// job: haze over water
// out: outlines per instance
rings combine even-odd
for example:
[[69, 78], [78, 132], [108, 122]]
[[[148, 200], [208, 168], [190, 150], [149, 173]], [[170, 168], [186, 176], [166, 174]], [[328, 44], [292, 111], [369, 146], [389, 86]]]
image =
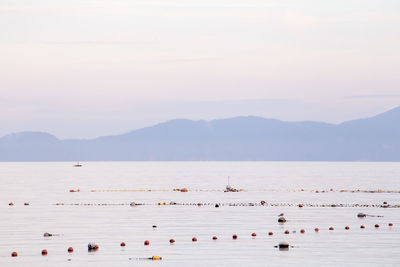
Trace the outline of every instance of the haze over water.
[[[400, 193], [360, 193], [338, 192], [342, 190], [400, 190], [400, 163], [282, 162], [87, 162], [80, 168], [74, 168], [72, 162], [36, 163], [1, 162], [0, 175], [3, 185], [0, 189], [0, 266], [160, 266], [322, 266], [398, 266], [400, 262], [399, 248], [400, 226], [400, 214], [398, 208], [358, 207], [307, 207], [299, 208], [296, 204], [381, 204], [385, 201], [392, 205], [399, 205]], [[223, 203], [258, 203], [262, 200], [271, 203], [283, 203], [285, 206], [227, 206]], [[172, 201], [179, 203], [221, 203], [217, 209], [212, 205], [156, 205], [160, 203]], [[236, 193], [223, 193], [229, 175], [232, 186], [245, 191]], [[282, 241], [287, 241], [294, 246], [287, 251], [280, 251], [274, 246]], [[87, 252], [87, 243], [95, 241], [101, 248], [95, 252]], [[277, 214], [284, 212], [287, 221], [283, 226], [277, 223]], [[136, 260], [154, 255], [163, 256], [163, 261]], [[356, 218], [359, 212], [385, 216], [379, 217]], [[44, 231], [61, 235], [47, 238], [43, 237]], [[171, 191], [183, 187], [190, 189], [187, 193]], [[85, 204], [125, 204], [94, 206], [68, 204]], [[10, 257], [11, 251], [17, 251], [19, 255], [16, 259]], [[131, 207], [130, 202], [143, 203], [147, 205]], [[47, 249], [49, 253], [45, 256], [40, 255], [41, 249]], [[127, 192], [108, 192], [112, 189], [119, 190], [132, 190]], [[74, 252], [68, 256], [67, 250], [72, 245]], [[123, 249], [119, 245], [123, 240], [128, 245]], [[150, 246], [143, 246], [144, 240], [150, 240]], [[199, 239], [195, 244], [190, 240], [195, 236]], [[176, 242], [170, 246], [169, 238], [174, 238]], [[80, 189], [80, 192], [70, 193], [70, 189]], [[132, 191], [137, 189], [149, 189], [153, 191]], [[317, 193], [311, 190], [328, 191], [327, 193]], [[214, 235], [219, 237], [216, 241], [210, 240]], [[237, 240], [232, 239], [233, 234], [239, 235]], [[314, 232], [315, 226], [320, 229], [319, 233]], [[305, 229], [305, 234], [300, 234], [300, 229]], [[330, 226], [335, 227], [333, 231], [327, 230]], [[274, 232], [273, 236], [266, 235], [270, 231]], [[250, 235], [254, 232], [258, 235], [254, 238]], [[360, 229], [361, 224], [365, 225], [366, 229]], [[24, 202], [29, 202], [30, 206], [24, 206]], [[345, 230], [344, 226], [350, 226], [350, 230]], [[289, 229], [289, 236], [283, 233]], [[7, 206], [12, 201], [15, 206]], [[390, 221], [394, 227], [387, 226]], [[159, 226], [153, 230], [152, 225]]]

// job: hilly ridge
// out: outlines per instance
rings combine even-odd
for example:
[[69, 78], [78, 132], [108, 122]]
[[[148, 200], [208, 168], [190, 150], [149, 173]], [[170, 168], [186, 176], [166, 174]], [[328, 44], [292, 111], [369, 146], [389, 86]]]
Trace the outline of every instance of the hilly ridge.
[[71, 139], [61, 140], [47, 133], [33, 132], [25, 132], [8, 135], [0, 138], [0, 161], [144, 161], [175, 160], [179, 161], [200, 160], [216, 160], [237, 161], [241, 160], [300, 161], [400, 161], [400, 107], [399, 107], [373, 117], [345, 122], [337, 125], [319, 122], [288, 122], [251, 116], [207, 121], [198, 121], [179, 119], [169, 121], [120, 135], [100, 137], [93, 139]]

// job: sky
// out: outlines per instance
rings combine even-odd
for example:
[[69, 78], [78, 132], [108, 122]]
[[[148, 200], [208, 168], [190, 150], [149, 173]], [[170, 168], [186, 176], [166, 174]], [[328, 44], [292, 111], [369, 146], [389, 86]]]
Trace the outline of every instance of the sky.
[[13, 132], [26, 131], [45, 131], [62, 138], [87, 138], [122, 133], [174, 118], [212, 119], [246, 115], [253, 115], [291, 121], [312, 120], [336, 123], [356, 118], [372, 116], [400, 105], [400, 0], [338, 0], [332, 1], [310, 0], [142, 0], [0, 0], [0, 114], [0, 136]]

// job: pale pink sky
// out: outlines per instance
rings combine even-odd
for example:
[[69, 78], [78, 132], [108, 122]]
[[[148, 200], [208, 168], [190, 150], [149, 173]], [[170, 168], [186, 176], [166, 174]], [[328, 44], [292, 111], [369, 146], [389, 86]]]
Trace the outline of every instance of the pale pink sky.
[[165, 120], [179, 117], [206, 119], [244, 115], [255, 115], [291, 120], [318, 120], [336, 122], [375, 114], [400, 104], [400, 0], [338, 0], [334, 1], [308, 0], [258, 0], [201, 0], [147, 1], [101, 0], [18, 0], [1, 0], [0, 5], [0, 113], [0, 135], [22, 130], [38, 130], [47, 131], [61, 137], [90, 137], [123, 132]]

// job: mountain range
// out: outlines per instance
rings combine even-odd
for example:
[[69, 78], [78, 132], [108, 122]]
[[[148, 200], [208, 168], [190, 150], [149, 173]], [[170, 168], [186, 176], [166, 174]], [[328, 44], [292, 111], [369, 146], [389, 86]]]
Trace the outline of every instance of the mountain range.
[[288, 122], [251, 116], [247, 116], [207, 121], [202, 120], [196, 121], [184, 119], [171, 120], [154, 126], [136, 130], [120, 135], [100, 137], [93, 139], [68, 139], [62, 140], [50, 134], [42, 132], [23, 132], [10, 134], [0, 138], [0, 161], [400, 161], [400, 106], [374, 117], [349, 121], [339, 124], [331, 124], [320, 122]]

